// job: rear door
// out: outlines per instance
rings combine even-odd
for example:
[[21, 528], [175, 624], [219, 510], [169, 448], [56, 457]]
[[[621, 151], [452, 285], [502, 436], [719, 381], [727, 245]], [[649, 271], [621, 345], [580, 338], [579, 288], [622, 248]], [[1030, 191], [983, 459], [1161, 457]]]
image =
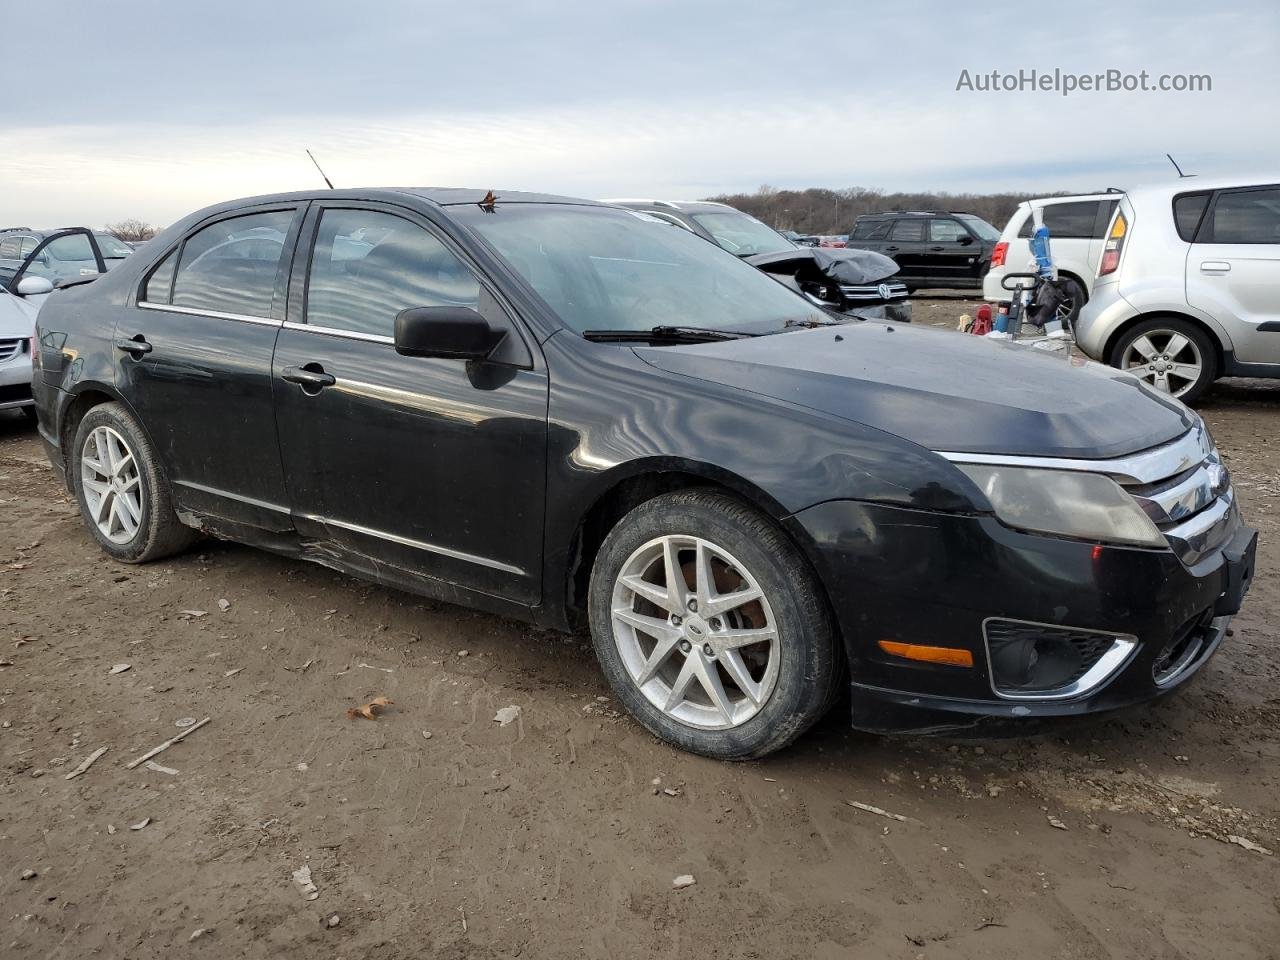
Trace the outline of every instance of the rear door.
[[1219, 319], [1227, 329], [1239, 362], [1280, 364], [1280, 184], [1219, 191], [1213, 197], [1195, 233], [1186, 260], [1186, 290], [1189, 304]]
[[929, 279], [925, 249], [926, 241], [926, 217], [904, 217], [893, 221], [885, 244], [881, 250], [897, 262], [900, 269], [901, 279]]
[[271, 359], [284, 316], [288, 256], [300, 225], [302, 205], [287, 203], [245, 209], [200, 225], [167, 252], [145, 277], [133, 306], [122, 313], [116, 327], [117, 386], [141, 419], [163, 461], [180, 506], [202, 516], [219, 517], [280, 531], [291, 530], [276, 435], [272, 393]]
[[[529, 606], [540, 600], [547, 424], [548, 381], [538, 353], [506, 306], [445, 233], [416, 213], [393, 205], [336, 201], [316, 204], [305, 227], [290, 286], [289, 315], [275, 352], [276, 418], [295, 525], [302, 535], [335, 542], [370, 561]], [[395, 315], [406, 308], [467, 305], [520, 340], [520, 364], [507, 365], [399, 355], [393, 341]]]

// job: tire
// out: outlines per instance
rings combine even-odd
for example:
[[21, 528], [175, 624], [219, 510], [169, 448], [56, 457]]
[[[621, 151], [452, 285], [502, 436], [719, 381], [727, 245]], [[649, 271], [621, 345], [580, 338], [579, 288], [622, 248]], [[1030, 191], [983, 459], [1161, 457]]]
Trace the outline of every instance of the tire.
[[[1072, 277], [1065, 277], [1060, 281], [1064, 293], [1068, 299], [1070, 306], [1065, 311], [1060, 307], [1059, 317], [1067, 322], [1068, 329], [1074, 330], [1074, 326], [1083, 306], [1087, 301], [1088, 297], [1083, 285]], [[1063, 304], [1064, 308], [1068, 304]]]
[[1197, 400], [1218, 376], [1216, 348], [1208, 333], [1194, 323], [1175, 317], [1156, 317], [1139, 323], [1125, 331], [1113, 346], [1108, 361], [1111, 365], [1132, 373], [1158, 390], [1189, 404]]
[[[800, 552], [769, 519], [733, 498], [710, 490], [686, 490], [658, 497], [636, 507], [615, 526], [600, 549], [592, 571], [588, 599], [590, 623], [597, 657], [614, 693], [640, 723], [659, 738], [690, 752], [718, 759], [741, 760], [762, 757], [791, 743], [821, 717], [836, 697], [844, 663], [824, 594]], [[667, 588], [667, 569], [677, 569], [683, 576], [683, 593], [677, 598]], [[743, 646], [749, 636], [769, 638]], [[676, 687], [685, 686], [676, 703]]]
[[198, 538], [196, 532], [180, 523], [173, 509], [170, 489], [152, 445], [139, 424], [123, 405], [112, 402], [93, 407], [78, 424], [69, 459], [74, 491], [86, 527], [106, 553], [124, 563], [143, 563], [172, 555], [187, 548]]

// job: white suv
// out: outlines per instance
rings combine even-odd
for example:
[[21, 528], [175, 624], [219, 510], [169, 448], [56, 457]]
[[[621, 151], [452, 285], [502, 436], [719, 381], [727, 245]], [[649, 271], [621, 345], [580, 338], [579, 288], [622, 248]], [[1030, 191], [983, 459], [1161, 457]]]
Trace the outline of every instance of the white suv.
[[1037, 199], [1021, 203], [1002, 231], [1000, 240], [992, 251], [991, 266], [983, 281], [983, 299], [995, 302], [1009, 302], [1013, 293], [1000, 285], [1007, 272], [1034, 272], [1029, 241], [1034, 230], [1033, 209], [1043, 209], [1044, 222], [1050, 232], [1052, 255], [1060, 277], [1064, 281], [1068, 298], [1062, 306], [1067, 318], [1073, 321], [1090, 295], [1107, 229], [1120, 197], [1119, 190], [1110, 193]]
[[1188, 178], [1125, 192], [1110, 225], [1091, 297], [1075, 325], [1078, 345], [1088, 355], [1134, 373], [1158, 389], [1191, 403], [1219, 376], [1280, 377], [1280, 175], [1253, 178]]

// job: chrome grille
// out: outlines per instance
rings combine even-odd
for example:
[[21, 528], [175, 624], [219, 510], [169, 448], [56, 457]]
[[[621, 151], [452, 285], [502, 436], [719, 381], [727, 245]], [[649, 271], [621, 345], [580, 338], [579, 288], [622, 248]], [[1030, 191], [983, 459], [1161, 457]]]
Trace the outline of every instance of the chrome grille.
[[909, 295], [905, 284], [898, 282], [886, 282], [878, 284], [841, 285], [840, 290], [845, 299], [857, 302], [882, 301], [904, 299]]
[[22, 338], [16, 339], [8, 338], [6, 339], [0, 339], [0, 362], [4, 362], [10, 360], [22, 352], [26, 341]]

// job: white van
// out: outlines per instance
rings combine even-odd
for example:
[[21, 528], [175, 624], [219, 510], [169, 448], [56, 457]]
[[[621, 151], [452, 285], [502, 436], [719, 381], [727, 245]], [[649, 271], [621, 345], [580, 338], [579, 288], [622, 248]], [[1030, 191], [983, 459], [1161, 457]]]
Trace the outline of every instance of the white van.
[[1000, 240], [993, 249], [990, 270], [984, 277], [983, 294], [986, 301], [1009, 302], [1012, 294], [1001, 286], [1001, 280], [1008, 273], [1034, 271], [1029, 243], [1034, 227], [1032, 212], [1034, 208], [1042, 208], [1045, 224], [1050, 231], [1051, 251], [1061, 279], [1065, 282], [1070, 300], [1063, 307], [1073, 321], [1090, 296], [1108, 225], [1121, 195], [1117, 190], [1102, 194], [1042, 198], [1021, 203], [1002, 231]]

